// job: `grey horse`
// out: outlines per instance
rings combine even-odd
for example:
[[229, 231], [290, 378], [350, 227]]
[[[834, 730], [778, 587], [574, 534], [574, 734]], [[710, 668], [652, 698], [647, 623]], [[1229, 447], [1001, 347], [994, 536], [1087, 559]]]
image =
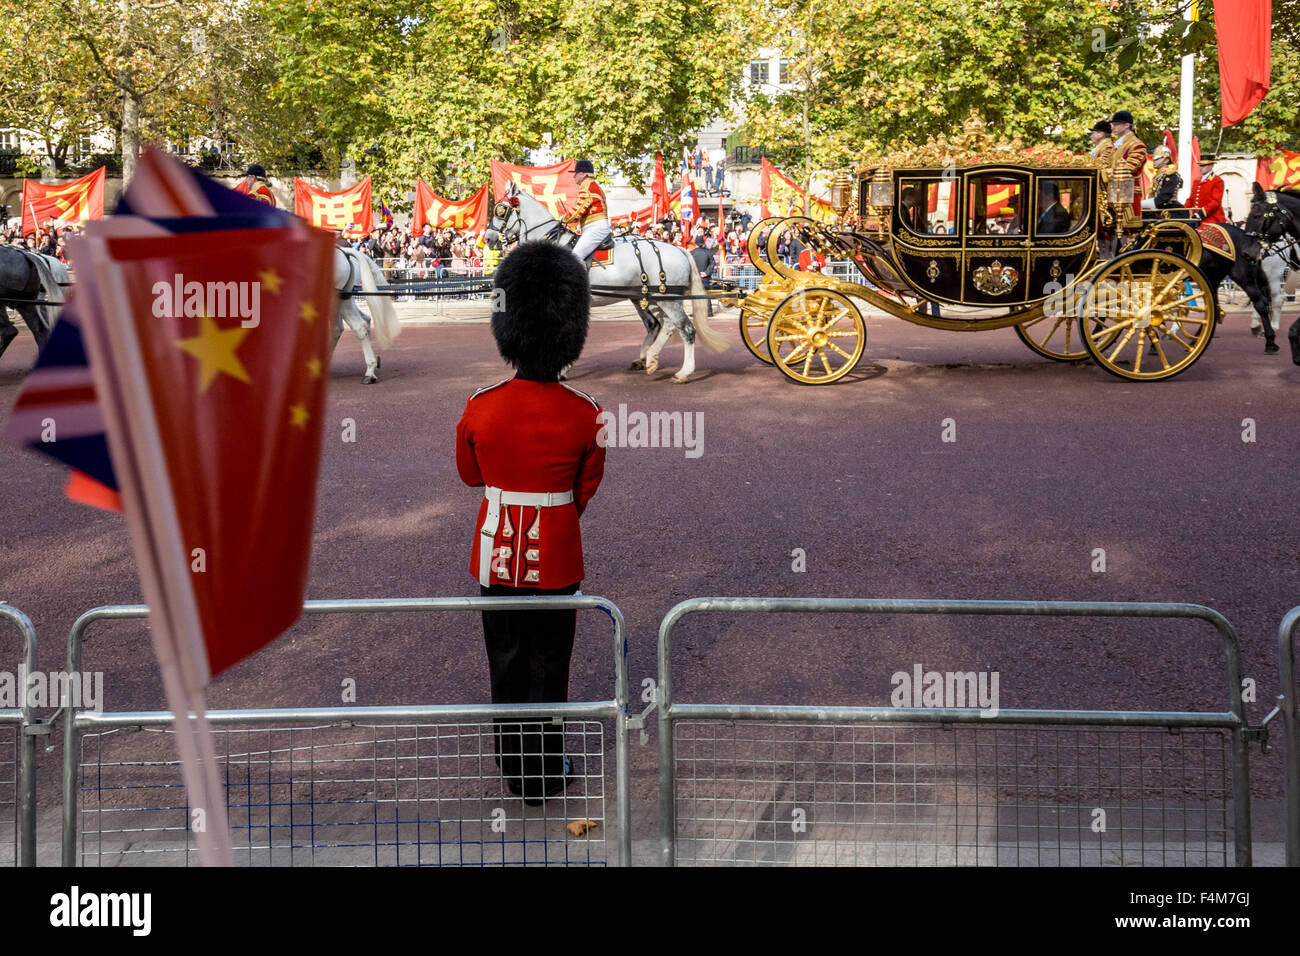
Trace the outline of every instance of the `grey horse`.
[[340, 291], [340, 300], [334, 323], [332, 348], [336, 348], [345, 323], [360, 341], [366, 364], [362, 384], [372, 384], [378, 381], [377, 371], [380, 365], [380, 359], [372, 344], [372, 332], [374, 341], [381, 348], [386, 348], [400, 331], [400, 324], [393, 304], [387, 297], [380, 295], [366, 297], [366, 305], [371, 317], [370, 323], [359, 309], [352, 294], [354, 288], [359, 284], [364, 292], [376, 293], [383, 280], [382, 272], [374, 261], [366, 254], [350, 248], [337, 247], [335, 259], [335, 287]]
[[0, 246], [0, 356], [19, 333], [8, 315], [8, 308], [14, 308], [23, 319], [34, 336], [38, 346], [43, 345], [57, 313], [57, 305], [36, 305], [41, 301], [57, 303], [64, 299], [59, 282], [66, 282], [68, 277], [66, 269], [57, 259], [11, 246]]
[[[651, 296], [658, 296], [662, 285], [668, 294], [705, 296], [704, 287], [692, 258], [684, 249], [667, 243], [630, 236], [615, 237], [613, 262], [606, 266], [593, 265], [589, 274], [592, 287], [608, 294], [593, 292], [592, 303], [595, 307], [631, 301], [648, 331], [637, 360], [628, 368], [653, 374], [659, 368], [659, 355], [673, 332], [680, 334], [684, 345], [684, 363], [671, 380], [677, 384], [688, 381], [695, 368], [695, 338], [714, 351], [723, 352], [729, 345], [707, 322], [707, 303], [701, 298], [691, 299], [691, 316], [687, 315], [680, 298], [649, 298], [645, 307], [641, 303], [643, 286]], [[495, 203], [486, 241], [494, 249], [524, 241], [543, 240], [571, 246], [576, 237], [539, 201], [512, 182], [503, 200]]]

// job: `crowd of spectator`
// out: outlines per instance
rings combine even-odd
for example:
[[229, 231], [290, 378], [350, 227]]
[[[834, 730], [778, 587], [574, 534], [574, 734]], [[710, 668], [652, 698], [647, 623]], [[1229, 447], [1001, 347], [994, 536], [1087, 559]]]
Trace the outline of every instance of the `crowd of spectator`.
[[412, 236], [408, 231], [387, 225], [374, 229], [367, 237], [351, 240], [352, 247], [368, 254], [386, 271], [397, 270], [408, 271], [417, 277], [439, 279], [461, 275], [482, 275], [493, 258], [492, 251], [488, 250], [481, 235], [445, 228], [437, 231], [429, 224], [425, 224], [419, 235]]
[[64, 263], [68, 262], [66, 244], [68, 237], [78, 234], [82, 231], [79, 226], [71, 225], [56, 226], [51, 220], [39, 233], [29, 232], [25, 237], [22, 233], [20, 226], [16, 225], [5, 228], [0, 234], [0, 244], [18, 247], [46, 254], [57, 258]]

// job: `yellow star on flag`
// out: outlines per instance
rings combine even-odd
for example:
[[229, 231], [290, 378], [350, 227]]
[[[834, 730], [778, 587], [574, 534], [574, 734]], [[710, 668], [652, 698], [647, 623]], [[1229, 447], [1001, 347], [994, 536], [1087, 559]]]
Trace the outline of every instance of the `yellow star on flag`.
[[203, 315], [200, 319], [200, 331], [197, 337], [177, 340], [177, 345], [199, 361], [199, 393], [205, 392], [219, 372], [223, 372], [245, 383], [251, 383], [249, 375], [236, 354], [236, 350], [250, 330], [241, 326], [222, 330], [209, 316]]
[[322, 364], [318, 358], [312, 357], [306, 364], [310, 373], [313, 378], [318, 378], [321, 376]]
[[309, 301], [305, 301], [301, 304], [300, 311], [300, 318], [307, 323], [311, 323], [317, 317], [318, 313], [313, 303]]
[[279, 294], [283, 279], [274, 269], [267, 269], [259, 272], [259, 276], [262, 285], [266, 290], [272, 294]]
[[291, 424], [293, 427], [304, 428], [309, 417], [309, 413], [303, 405], [299, 403], [290, 407], [291, 419]]

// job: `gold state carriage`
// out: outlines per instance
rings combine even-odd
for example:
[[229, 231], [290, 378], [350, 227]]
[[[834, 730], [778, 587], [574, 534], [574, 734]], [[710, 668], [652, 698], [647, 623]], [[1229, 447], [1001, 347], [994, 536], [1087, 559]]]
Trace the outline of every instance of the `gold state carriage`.
[[[764, 279], [742, 302], [741, 337], [753, 354], [803, 385], [832, 383], [851, 371], [863, 354], [867, 330], [857, 301], [920, 325], [957, 332], [1012, 328], [1033, 351], [1059, 362], [1091, 358], [1112, 374], [1131, 380], [1159, 380], [1179, 374], [1200, 358], [1212, 337], [1219, 312], [1214, 290], [1198, 266], [1205, 254], [1195, 221], [1168, 213], [1137, 217], [1132, 210], [1133, 181], [1100, 169], [1094, 159], [1050, 148], [1024, 149], [1019, 142], [993, 144], [973, 116], [961, 137], [898, 150], [881, 163], [858, 167], [856, 228], [831, 228], [803, 217], [767, 218], [751, 229], [748, 253]], [[858, 275], [852, 280], [802, 270], [783, 263], [776, 250], [788, 235], [827, 259], [852, 262]], [[842, 217], [852, 206], [852, 181], [844, 173], [832, 197]], [[1122, 250], [1111, 259], [1101, 257], [1106, 246]]]

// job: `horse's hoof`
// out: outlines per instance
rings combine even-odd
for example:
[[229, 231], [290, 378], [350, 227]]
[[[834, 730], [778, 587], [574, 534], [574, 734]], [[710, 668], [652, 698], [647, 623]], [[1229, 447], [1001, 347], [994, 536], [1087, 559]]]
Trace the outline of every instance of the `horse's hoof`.
[[1278, 346], [1274, 342], [1270, 342], [1265, 344], [1265, 354], [1274, 354], [1280, 351]]
[[639, 359], [630, 364], [628, 367], [628, 371], [640, 371], [646, 368], [645, 360]]
[[671, 382], [675, 384], [686, 384], [689, 380], [689, 376], [674, 375], [671, 379]]
[[647, 362], [645, 365], [645, 371], [647, 375], [652, 375], [658, 370], [659, 364], [656, 360], [656, 362]]
[[1260, 337], [1262, 334], [1262, 327], [1256, 326], [1251, 328], [1251, 332], [1252, 336], [1256, 337]]
[[363, 376], [362, 384], [373, 384], [377, 383], [378, 379], [377, 375], [370, 374]]
[[382, 363], [382, 357], [376, 354], [375, 368], [377, 369], [381, 367]]

